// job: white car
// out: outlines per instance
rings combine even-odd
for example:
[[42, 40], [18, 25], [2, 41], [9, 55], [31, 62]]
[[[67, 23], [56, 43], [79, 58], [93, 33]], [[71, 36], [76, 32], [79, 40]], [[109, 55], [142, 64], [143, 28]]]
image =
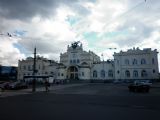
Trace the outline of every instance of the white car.
[[147, 85], [151, 86], [152, 84], [153, 83], [149, 80], [138, 80], [134, 81], [135, 86], [136, 84], [141, 85]]

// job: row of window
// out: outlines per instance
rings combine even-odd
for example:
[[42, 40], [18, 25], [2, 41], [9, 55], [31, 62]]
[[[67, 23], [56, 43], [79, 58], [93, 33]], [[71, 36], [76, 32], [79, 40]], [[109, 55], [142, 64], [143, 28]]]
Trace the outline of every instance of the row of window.
[[[101, 70], [100, 74], [101, 78], [105, 78], [106, 74], [104, 70]], [[98, 76], [97, 71], [95, 69], [93, 72], [93, 78], [97, 78]], [[113, 71], [112, 70], [108, 70], [108, 77], [113, 77]]]
[[[132, 62], [131, 61], [129, 61], [129, 59], [125, 59], [124, 63], [125, 63], [125, 65], [131, 65], [132, 64], [132, 65], [137, 65], [138, 64], [138, 60], [137, 59], [133, 59]], [[147, 64], [146, 60], [144, 58], [141, 59], [140, 64], [144, 65], [144, 64]], [[152, 64], [155, 64], [155, 61], [154, 58], [152, 58]], [[117, 61], [117, 64], [119, 64], [119, 61]], [[131, 63], [130, 63], [131, 62]]]
[[[47, 72], [43, 73], [42, 74], [40, 73], [37, 74], [39, 75], [46, 74], [44, 75], [53, 74], [51, 75], [55, 74], [52, 72], [48, 73], [50, 72]], [[29, 74], [25, 73], [22, 75], [26, 76], [25, 75], [31, 76], [29, 75], [33, 75], [33, 73], [27, 73]]]
[[78, 59], [76, 60], [77, 59], [71, 60], [70, 61], [71, 65], [72, 63], [77, 64], [75, 63], [80, 63], [80, 60]]
[[[133, 77], [135, 78], [139, 77], [139, 76], [143, 77], [147, 77], [148, 75], [147, 71], [146, 70], [142, 70], [140, 73], [140, 75], [139, 74], [137, 70], [134, 70], [133, 73]], [[128, 78], [132, 77], [131, 76], [131, 74], [129, 70], [126, 70], [125, 72], [125, 76]], [[153, 70], [153, 73], [155, 73], [155, 70]]]
[[[25, 66], [24, 64], [23, 69], [20, 65], [20, 71], [21, 69], [30, 71], [33, 70], [33, 65], [30, 65], [26, 66], [28, 65]], [[40, 64], [38, 67], [39, 71], [41, 68]], [[45, 66], [42, 66], [43, 71], [45, 68]]]

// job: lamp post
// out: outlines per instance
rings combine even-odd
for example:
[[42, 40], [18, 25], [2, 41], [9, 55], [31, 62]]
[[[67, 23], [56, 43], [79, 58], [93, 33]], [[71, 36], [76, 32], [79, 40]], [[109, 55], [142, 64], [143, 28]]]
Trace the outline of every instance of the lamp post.
[[33, 68], [33, 75], [32, 88], [32, 92], [35, 92], [36, 90], [36, 75], [35, 77], [36, 73], [36, 46], [34, 49], [34, 55]]

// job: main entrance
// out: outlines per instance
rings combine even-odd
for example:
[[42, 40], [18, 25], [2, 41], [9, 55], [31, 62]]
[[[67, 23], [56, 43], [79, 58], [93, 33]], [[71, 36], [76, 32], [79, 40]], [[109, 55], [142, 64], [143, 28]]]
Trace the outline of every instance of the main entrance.
[[78, 79], [78, 68], [74, 66], [70, 66], [67, 71], [67, 77], [70, 79]]

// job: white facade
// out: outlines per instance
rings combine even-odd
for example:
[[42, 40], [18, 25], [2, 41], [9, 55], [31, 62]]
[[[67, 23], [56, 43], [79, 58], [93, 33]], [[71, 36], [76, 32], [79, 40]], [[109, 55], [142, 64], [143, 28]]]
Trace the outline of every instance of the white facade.
[[[44, 58], [38, 58], [36, 68], [39, 71], [35, 74], [37, 75], [44, 76], [53, 76], [57, 81], [72, 80], [84, 80], [103, 81], [124, 80], [150, 79], [158, 79], [158, 75], [159, 71], [158, 66], [158, 56], [157, 58], [158, 53], [157, 50], [146, 49], [140, 50], [139, 48], [135, 49], [135, 48], [129, 50], [125, 52], [120, 51], [119, 53], [114, 53], [114, 60], [100, 61], [100, 57], [91, 51], [84, 51], [83, 48], [82, 44], [79, 44], [79, 42], [75, 42], [70, 45], [70, 47], [68, 44], [67, 50], [65, 53], [61, 53], [60, 56], [60, 62], [56, 63], [52, 60], [48, 60]], [[32, 75], [33, 71], [32, 72], [33, 58], [28, 58], [25, 60], [19, 61], [18, 70], [18, 79], [22, 79], [27, 75]]]
[[153, 51], [149, 48], [141, 50], [138, 47], [137, 49], [133, 48], [125, 52], [116, 53], [114, 54], [115, 66], [115, 79], [158, 79], [158, 75], [159, 71], [158, 66], [158, 59], [157, 54], [158, 54], [157, 50], [153, 50]]
[[[56, 69], [58, 64], [54, 61], [52, 60], [48, 60], [45, 58], [37, 56], [36, 63], [36, 71], [37, 71], [35, 75], [39, 78], [36, 80], [42, 81], [43, 79], [44, 78], [40, 76], [50, 76], [54, 78], [56, 77]], [[18, 77], [17, 75], [18, 80], [24, 80], [25, 78], [25, 81], [30, 81], [34, 78], [32, 77], [33, 75], [33, 63], [34, 59], [31, 57], [29, 57], [25, 60], [19, 60], [18, 65]]]

